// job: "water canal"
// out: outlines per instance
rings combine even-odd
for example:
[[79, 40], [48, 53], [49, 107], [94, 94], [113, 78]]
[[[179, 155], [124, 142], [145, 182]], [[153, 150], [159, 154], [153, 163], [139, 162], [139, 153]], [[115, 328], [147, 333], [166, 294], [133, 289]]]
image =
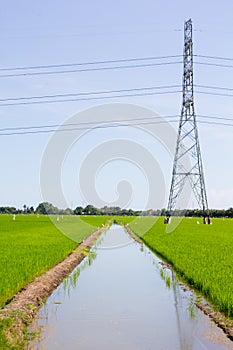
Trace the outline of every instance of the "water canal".
[[137, 243], [125, 232], [124, 228], [114, 224], [108, 231], [103, 234], [90, 254], [57, 289], [48, 299], [46, 303], [41, 309], [38, 316], [33, 325], [34, 330], [40, 330], [40, 339], [29, 344], [29, 350], [58, 350], [97, 349], [128, 350], [159, 349], [170, 350], [233, 349], [232, 343], [217, 326], [194, 305], [192, 294], [188, 291], [183, 291], [171, 273], [161, 267], [160, 260], [143, 245]]

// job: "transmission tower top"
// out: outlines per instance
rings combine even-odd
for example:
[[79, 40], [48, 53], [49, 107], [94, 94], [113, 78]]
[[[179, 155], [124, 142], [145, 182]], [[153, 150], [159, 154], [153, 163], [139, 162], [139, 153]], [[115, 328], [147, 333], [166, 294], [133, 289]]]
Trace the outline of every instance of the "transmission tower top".
[[184, 117], [187, 119], [190, 115], [194, 115], [194, 107], [193, 84], [193, 53], [192, 30], [192, 22], [190, 18], [189, 20], [185, 22], [184, 29], [184, 42], [183, 65], [183, 94], [182, 115], [184, 112]]
[[[203, 210], [204, 223], [210, 223], [208, 206], [201, 155], [201, 153], [198, 136], [198, 132], [194, 107], [193, 76], [193, 52], [192, 29], [192, 22], [190, 18], [184, 25], [184, 42], [183, 65], [183, 86], [182, 107], [177, 139], [173, 168], [171, 185], [167, 211], [167, 216], [165, 219], [165, 223], [169, 223], [170, 218], [174, 213], [176, 205], [186, 206], [186, 210], [190, 197], [190, 192], [193, 192], [199, 207]], [[187, 190], [186, 182], [191, 190], [192, 191]]]

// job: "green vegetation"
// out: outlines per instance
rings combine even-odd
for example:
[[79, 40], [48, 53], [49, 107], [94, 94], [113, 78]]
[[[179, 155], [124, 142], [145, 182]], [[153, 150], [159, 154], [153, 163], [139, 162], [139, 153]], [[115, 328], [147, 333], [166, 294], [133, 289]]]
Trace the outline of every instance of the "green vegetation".
[[110, 216], [81, 216], [80, 219], [81, 220], [88, 224], [92, 226], [99, 227], [101, 227], [103, 224], [112, 219], [112, 217]]
[[57, 215], [53, 218], [56, 223], [56, 227], [51, 221], [49, 217], [43, 215], [39, 216], [35, 215], [17, 215], [13, 221], [13, 215], [0, 215], [0, 244], [1, 248], [0, 257], [0, 307], [4, 306], [4, 303], [8, 302], [16, 293], [35, 278], [61, 261], [77, 246], [77, 242], [81, 241], [105, 222], [109, 218], [105, 217], [90, 217], [86, 219], [82, 216], [82, 220], [76, 216], [65, 216], [57, 221]]
[[[1, 247], [0, 258], [0, 307], [4, 306], [16, 293], [35, 278], [62, 260], [77, 247], [77, 243], [81, 241], [106, 222], [113, 219], [122, 225], [127, 225], [153, 250], [172, 265], [179, 275], [191, 285], [198, 290], [218, 309], [233, 319], [233, 249], [233, 221], [229, 219], [215, 219], [212, 225], [203, 225], [200, 218], [186, 218], [181, 221], [174, 230], [169, 233], [173, 225], [164, 225], [163, 218], [154, 216], [147, 217], [129, 216], [96, 216], [86, 215], [78, 216], [58, 215], [50, 216], [34, 214], [25, 215], [9, 215], [0, 215], [0, 243]], [[21, 344], [9, 345], [5, 330], [10, 329], [13, 321], [11, 317], [0, 319], [0, 349], [21, 349]], [[180, 218], [172, 218], [172, 223], [176, 223]], [[170, 285], [171, 281], [166, 278], [166, 284]]]
[[[170, 225], [164, 225], [162, 217], [158, 219], [147, 217], [140, 217], [129, 223], [129, 227], [138, 235], [139, 235], [146, 244], [174, 267], [178, 274], [192, 286], [198, 290], [219, 310], [229, 317], [233, 317], [233, 239], [233, 221], [230, 219], [215, 219], [212, 225], [203, 225], [201, 220], [196, 218], [186, 218], [182, 220], [175, 230], [169, 233], [166, 232]], [[150, 227], [146, 233], [145, 230], [146, 226]], [[172, 218], [173, 222], [180, 219]], [[152, 221], [155, 220], [154, 226]], [[200, 225], [196, 223], [200, 221]]]
[[[108, 220], [111, 218], [107, 217], [91, 217], [63, 216], [29, 215], [0, 215], [0, 244], [1, 248], [0, 257], [0, 309], [13, 298], [13, 296], [35, 278], [61, 261], [77, 247], [77, 242], [80, 242]], [[27, 331], [25, 325], [17, 321], [18, 314], [13, 314], [0, 318], [0, 349], [18, 350], [24, 348], [27, 337]]]
[[[166, 209], [151, 209], [143, 211], [135, 211], [131, 209], [122, 209], [119, 207], [109, 207], [105, 206], [102, 208], [97, 208], [90, 204], [85, 207], [78, 206], [74, 210], [70, 208], [60, 209], [51, 203], [47, 202], [42, 202], [35, 208], [32, 206], [23, 205], [23, 209], [8, 206], [4, 207], [0, 207], [0, 214], [30, 214], [57, 215], [98, 215], [121, 216], [166, 216]], [[171, 212], [171, 216], [199, 217], [203, 217], [203, 211], [199, 209], [176, 209]], [[210, 217], [222, 218], [224, 217], [228, 218], [233, 218], [233, 209], [232, 207], [228, 209], [210, 209]]]
[[11, 318], [6, 318], [4, 319], [0, 319], [0, 343], [1, 349], [5, 349], [18, 350], [20, 349], [21, 344], [18, 344], [18, 347], [15, 346], [10, 344], [6, 336], [5, 331], [5, 330], [9, 329], [12, 325], [13, 319]]
[[125, 225], [129, 223], [134, 221], [135, 219], [135, 217], [131, 216], [117, 216], [115, 217], [114, 218], [115, 222], [116, 222], [120, 225]]

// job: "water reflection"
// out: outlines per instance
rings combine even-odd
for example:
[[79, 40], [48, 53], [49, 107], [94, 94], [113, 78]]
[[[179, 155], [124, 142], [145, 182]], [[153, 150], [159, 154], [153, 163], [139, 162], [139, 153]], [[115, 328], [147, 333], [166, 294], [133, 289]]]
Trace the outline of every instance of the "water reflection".
[[[96, 259], [97, 254], [96, 251], [92, 250], [93, 251], [90, 251], [88, 255], [79, 266], [75, 268], [73, 272], [67, 277], [64, 280], [61, 286], [62, 288], [63, 293], [65, 293], [69, 296], [72, 289], [74, 289], [77, 287], [78, 279], [80, 275], [81, 271], [82, 271], [88, 267], [90, 267], [95, 259]], [[60, 294], [58, 291], [58, 295]]]
[[[175, 274], [161, 264], [159, 259], [144, 246], [133, 241], [120, 226], [114, 225], [98, 241], [91, 253], [51, 296], [40, 312], [38, 321], [34, 328], [42, 326], [41, 340], [30, 344], [29, 350], [35, 349], [60, 350], [66, 348], [70, 350], [83, 349], [139, 350], [148, 349], [196, 350], [207, 349], [216, 350], [232, 348], [232, 344], [212, 322], [195, 307], [195, 303], [190, 292], [182, 290], [176, 280]], [[205, 334], [217, 334], [218, 339], [210, 339]], [[125, 245], [118, 249], [114, 249], [122, 243]]]

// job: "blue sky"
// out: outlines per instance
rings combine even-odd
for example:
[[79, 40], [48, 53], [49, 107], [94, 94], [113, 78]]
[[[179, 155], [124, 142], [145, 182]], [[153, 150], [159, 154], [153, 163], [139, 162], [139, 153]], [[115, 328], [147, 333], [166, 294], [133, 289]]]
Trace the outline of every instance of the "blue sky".
[[[38, 2], [10, 0], [1, 4], [0, 19], [0, 31], [1, 49], [0, 68], [23, 67], [30, 66], [90, 62], [154, 56], [181, 55], [183, 51], [183, 26], [186, 19], [192, 18], [194, 30], [194, 53], [198, 55], [233, 57], [233, 30], [232, 21], [233, 5], [231, 1], [224, 0], [220, 2], [206, 1], [197, 1], [188, 3], [184, 1], [97, 1], [46, 1], [42, 0]], [[0, 78], [1, 98], [34, 96], [138, 88], [146, 86], [180, 85], [182, 81], [182, 64], [168, 66], [75, 73], [69, 74]], [[0, 205], [10, 205], [22, 208], [24, 204], [36, 206], [40, 201], [47, 199], [59, 206], [63, 205], [56, 196], [46, 198], [41, 193], [41, 163], [53, 133], [28, 135], [0, 136], [1, 158], [1, 170]], [[92, 151], [105, 142], [120, 139], [137, 143], [148, 149], [160, 166], [166, 188], [163, 198], [163, 203], [155, 200], [154, 207], [166, 205], [172, 170], [172, 157], [165, 154], [160, 144], [143, 131], [131, 127], [112, 130], [107, 129], [91, 131], [71, 145], [68, 153], [62, 163], [62, 185], [67, 206], [86, 205], [87, 199], [82, 192], [79, 176], [84, 161]], [[94, 108], [102, 104], [120, 103], [124, 102], [146, 108], [161, 116], [181, 114], [181, 94], [132, 97], [60, 103], [0, 107], [1, 128], [60, 124], [88, 108]], [[233, 146], [233, 127], [203, 124], [199, 123], [198, 127], [205, 173], [208, 200], [210, 208], [227, 208], [233, 205], [233, 188], [232, 184], [233, 172], [231, 153]], [[150, 190], [143, 166], [138, 166], [127, 160], [110, 159], [108, 163], [100, 164], [94, 173], [96, 191], [107, 205], [117, 202], [117, 184], [126, 181], [131, 185], [131, 201], [124, 204], [137, 209], [144, 208]], [[195, 98], [195, 109], [197, 114], [232, 118], [233, 97], [203, 95], [196, 93]], [[194, 84], [216, 86], [232, 88], [233, 69], [202, 66], [197, 64], [194, 68]], [[172, 126], [177, 129], [177, 123]]]

